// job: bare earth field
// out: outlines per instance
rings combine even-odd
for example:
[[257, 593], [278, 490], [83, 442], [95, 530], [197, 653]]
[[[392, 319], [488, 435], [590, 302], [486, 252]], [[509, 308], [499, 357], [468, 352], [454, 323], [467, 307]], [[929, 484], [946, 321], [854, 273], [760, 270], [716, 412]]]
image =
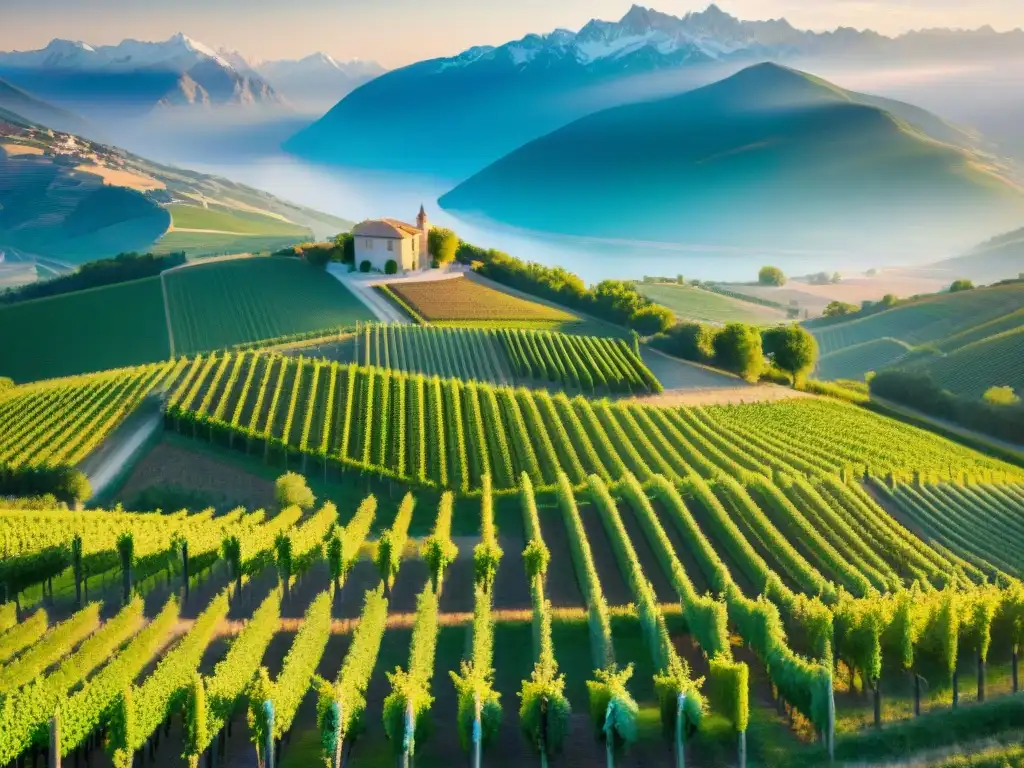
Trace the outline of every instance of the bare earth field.
[[820, 315], [830, 301], [840, 301], [858, 305], [863, 301], [877, 301], [887, 294], [893, 294], [901, 298], [920, 294], [935, 293], [948, 288], [949, 281], [918, 275], [915, 270], [892, 269], [880, 271], [874, 276], [861, 276], [845, 278], [838, 284], [817, 285], [790, 279], [785, 286], [778, 287], [743, 284], [726, 284], [722, 286], [730, 291], [787, 305], [795, 301], [802, 312], [806, 310], [813, 317]]
[[123, 502], [129, 502], [145, 489], [155, 487], [168, 487], [196, 492], [206, 495], [230, 499], [235, 503], [250, 509], [271, 508], [274, 504], [274, 493], [273, 482], [252, 474], [231, 464], [200, 453], [186, 450], [162, 441], [140, 460], [118, 494], [118, 498]]

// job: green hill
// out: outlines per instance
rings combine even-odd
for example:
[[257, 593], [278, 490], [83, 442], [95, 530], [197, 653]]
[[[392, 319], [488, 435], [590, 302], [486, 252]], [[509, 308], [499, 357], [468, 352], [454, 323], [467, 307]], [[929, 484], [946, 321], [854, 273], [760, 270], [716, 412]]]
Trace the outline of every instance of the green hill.
[[964, 255], [941, 261], [930, 266], [936, 274], [955, 279], [962, 277], [986, 283], [1015, 278], [1024, 274], [1024, 227], [993, 238], [972, 249]]
[[0, 119], [0, 246], [18, 250], [23, 258], [56, 259], [69, 269], [82, 263], [128, 251], [185, 252], [189, 257], [276, 250], [291, 244], [327, 237], [350, 228], [351, 222], [281, 200], [269, 194], [222, 178], [162, 165], [76, 135], [52, 131], [3, 110], [0, 99], [0, 118], [7, 114], [13, 119]]
[[287, 258], [239, 258], [196, 263], [164, 272], [161, 276], [0, 306], [0, 376], [9, 376], [18, 383], [165, 360], [173, 355], [190, 354], [296, 333], [355, 325], [356, 321], [374, 320], [371, 312], [334, 277], [299, 260]]
[[1010, 386], [1018, 393], [1024, 393], [1024, 325], [1018, 317], [1018, 328], [985, 338], [957, 349], [946, 356], [933, 358], [919, 366], [929, 372], [942, 387], [958, 394], [970, 397], [981, 397], [991, 386]]
[[988, 159], [950, 143], [952, 128], [923, 110], [846, 91], [812, 76], [770, 63], [749, 68], [723, 81], [672, 98], [624, 106], [591, 115], [524, 146], [470, 178], [442, 197], [441, 206], [463, 215], [480, 215], [519, 227], [581, 236], [755, 247], [895, 248], [917, 246], [968, 247], [990, 232], [1020, 221], [1024, 213], [1024, 196]]
[[978, 397], [991, 386], [1024, 387], [1020, 372], [1024, 366], [1024, 281], [961, 292], [940, 294], [908, 302], [879, 313], [844, 322], [824, 324], [820, 321], [806, 324], [818, 341], [821, 352], [817, 374], [824, 379], [862, 378], [865, 373], [889, 367], [917, 368], [929, 371], [942, 386], [957, 394]]

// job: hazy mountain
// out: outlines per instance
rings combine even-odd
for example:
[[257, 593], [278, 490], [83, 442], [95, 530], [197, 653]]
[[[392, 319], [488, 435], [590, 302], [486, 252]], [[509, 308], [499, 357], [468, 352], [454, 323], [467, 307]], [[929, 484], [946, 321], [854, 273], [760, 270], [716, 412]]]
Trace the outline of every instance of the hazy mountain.
[[1024, 274], [1024, 228], [1020, 228], [990, 239], [968, 251], [963, 255], [931, 264], [931, 270], [936, 274], [955, 279], [963, 277], [982, 283], [989, 283], [1005, 279], [1017, 278]]
[[60, 130], [71, 132], [83, 132], [89, 129], [88, 124], [80, 117], [66, 110], [61, 109], [38, 99], [0, 78], [0, 108], [32, 121], [46, 124]]
[[768, 63], [750, 67], [720, 82], [675, 97], [614, 108], [587, 117], [520, 148], [464, 182], [439, 200], [444, 208], [533, 230], [615, 239], [724, 246], [852, 251], [869, 248], [874, 256], [909, 249], [964, 246], [1024, 215], [1024, 194], [977, 155], [928, 135], [928, 129], [955, 133], [939, 119], [907, 105], [862, 96], [792, 69]]
[[46, 100], [90, 114], [106, 117], [145, 114], [161, 106], [199, 106], [210, 107], [227, 105], [281, 107], [284, 101], [256, 72], [239, 70], [229, 61], [207, 46], [179, 33], [162, 42], [126, 40], [117, 45], [94, 47], [79, 41], [55, 40], [40, 51], [0, 53], [0, 73], [9, 81]]
[[317, 52], [299, 60], [283, 60], [260, 62], [253, 65], [256, 71], [294, 106], [305, 111], [323, 113], [350, 92], [387, 71], [381, 65], [372, 61], [355, 60], [340, 62], [325, 53]]
[[[593, 20], [577, 32], [558, 30], [546, 35], [533, 34], [497, 47], [473, 47], [456, 56], [424, 61], [384, 74], [348, 95], [320, 120], [288, 141], [286, 149], [314, 161], [361, 166], [412, 169], [463, 178], [525, 143], [589, 113], [617, 105], [673, 95], [712, 82], [759, 61], [804, 62], [809, 59], [854, 65], [907, 64], [1020, 55], [1024, 48], [1024, 32], [998, 33], [986, 28], [971, 32], [939, 30], [912, 33], [895, 38], [844, 28], [822, 34], [794, 29], [786, 20], [743, 22], [712, 5], [703, 12], [677, 17], [634, 5], [619, 22]], [[405, 120], [394, 120], [394, 103], [401, 101]], [[427, 92], [431, 98], [409, 98]]]

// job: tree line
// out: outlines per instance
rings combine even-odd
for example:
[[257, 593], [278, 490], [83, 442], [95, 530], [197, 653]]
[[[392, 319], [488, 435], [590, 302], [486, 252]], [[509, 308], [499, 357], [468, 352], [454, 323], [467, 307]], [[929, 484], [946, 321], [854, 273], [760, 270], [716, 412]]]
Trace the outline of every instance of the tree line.
[[168, 269], [184, 264], [187, 256], [182, 252], [159, 255], [148, 253], [126, 252], [110, 258], [89, 262], [81, 266], [74, 272], [51, 279], [32, 283], [0, 292], [0, 304], [10, 304], [141, 279], [157, 275]]
[[802, 327], [796, 324], [782, 325], [764, 329], [742, 323], [729, 323], [723, 327], [693, 322], [682, 322], [674, 325], [651, 339], [651, 345], [674, 356], [727, 370], [751, 382], [764, 378], [801, 384], [815, 367], [818, 357], [818, 346], [813, 336]]
[[521, 260], [501, 251], [482, 248], [460, 240], [456, 253], [457, 261], [471, 266], [477, 273], [511, 287], [587, 313], [604, 320], [633, 329], [642, 335], [651, 335], [665, 331], [673, 324], [674, 316], [670, 310], [653, 302], [639, 293], [631, 281], [606, 280], [588, 288], [579, 276], [561, 267], [551, 267]]
[[974, 400], [958, 396], [944, 389], [925, 371], [895, 369], [879, 372], [869, 382], [870, 394], [880, 397], [1008, 442], [1020, 443], [1024, 434], [1024, 408], [1010, 390], [1008, 395], [993, 390], [1004, 390], [1009, 388], [992, 388], [985, 400]]

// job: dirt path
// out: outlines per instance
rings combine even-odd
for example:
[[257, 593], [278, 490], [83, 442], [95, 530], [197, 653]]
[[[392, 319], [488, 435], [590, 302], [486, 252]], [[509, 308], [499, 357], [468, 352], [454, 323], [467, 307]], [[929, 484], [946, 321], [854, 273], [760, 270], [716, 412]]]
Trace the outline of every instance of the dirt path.
[[165, 277], [166, 272], [161, 272], [160, 277], [163, 301], [166, 327], [169, 341], [170, 356], [171, 360], [175, 358], [175, 347], [173, 331], [173, 327], [170, 310], [170, 304]]
[[669, 603], [677, 601], [679, 597], [665, 571], [650, 545], [630, 506], [624, 502], [618, 505], [618, 510], [628, 537], [636, 553], [645, 577], [652, 585], [659, 603]]
[[546, 581], [546, 595], [554, 607], [584, 608], [585, 606], [572, 563], [572, 557], [567, 532], [558, 507], [540, 508], [542, 537], [551, 554]]
[[382, 323], [412, 324], [412, 320], [374, 291], [372, 283], [350, 276], [347, 272], [347, 265], [330, 264], [327, 268], [328, 273], [336, 279], [358, 299]]
[[135, 429], [129, 434], [93, 469], [87, 475], [94, 494], [102, 493], [118, 477], [126, 465], [132, 458], [161, 427], [162, 415], [158, 412], [153, 414], [137, 425]]
[[578, 507], [593, 557], [599, 581], [607, 602], [609, 606], [628, 605], [632, 600], [632, 596], [617, 562], [612, 546], [596, 508], [591, 503], [581, 503]]

